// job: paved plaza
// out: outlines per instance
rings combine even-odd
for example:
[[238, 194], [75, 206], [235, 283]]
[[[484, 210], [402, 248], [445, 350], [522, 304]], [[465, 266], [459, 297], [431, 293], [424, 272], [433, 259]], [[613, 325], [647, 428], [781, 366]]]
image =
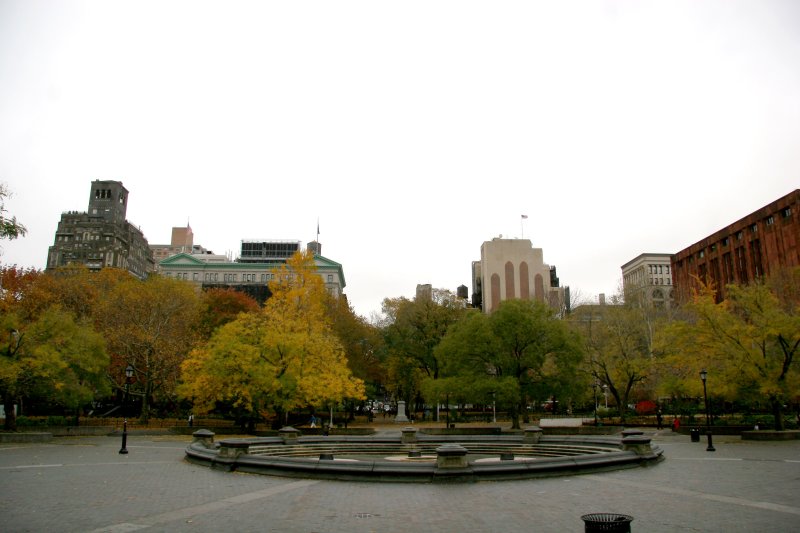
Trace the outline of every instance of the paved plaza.
[[328, 481], [282, 478], [218, 471], [185, 462], [184, 454], [189, 437], [128, 436], [128, 455], [119, 455], [120, 438], [84, 437], [57, 438], [46, 444], [0, 444], [0, 530], [4, 532], [121, 532], [142, 531], [175, 532], [414, 532], [584, 532], [581, 514], [607, 512], [633, 515], [632, 532], [720, 531], [731, 532], [785, 532], [800, 531], [800, 441], [770, 442], [741, 441], [738, 437], [714, 437], [716, 452], [707, 452], [705, 439], [693, 444], [688, 436], [662, 431], [645, 430], [664, 451], [666, 460], [649, 467], [584, 475], [517, 481], [441, 484], [420, 484]]

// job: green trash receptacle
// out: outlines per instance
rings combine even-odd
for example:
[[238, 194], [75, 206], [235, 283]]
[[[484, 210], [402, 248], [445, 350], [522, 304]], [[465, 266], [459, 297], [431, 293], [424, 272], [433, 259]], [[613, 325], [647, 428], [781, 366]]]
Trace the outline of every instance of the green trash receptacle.
[[694, 429], [690, 429], [690, 432], [691, 442], [699, 442], [700, 440], [700, 430], [696, 428], [692, 428]]
[[609, 513], [594, 513], [581, 516], [585, 524], [585, 533], [598, 532], [606, 532], [627, 533], [631, 533], [631, 524], [633, 517], [629, 515]]

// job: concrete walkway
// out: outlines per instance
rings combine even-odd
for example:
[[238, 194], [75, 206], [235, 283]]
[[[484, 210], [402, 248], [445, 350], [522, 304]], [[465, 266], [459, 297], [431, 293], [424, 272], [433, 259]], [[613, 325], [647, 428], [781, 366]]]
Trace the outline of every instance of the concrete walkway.
[[218, 531], [333, 532], [579, 532], [585, 530], [580, 515], [599, 511], [633, 515], [632, 532], [720, 531], [729, 532], [797, 532], [800, 516], [800, 441], [772, 442], [743, 442], [737, 437], [714, 437], [716, 452], [706, 452], [706, 442], [692, 443], [688, 436], [656, 431], [653, 440], [665, 450], [666, 460], [651, 467], [588, 475], [533, 480], [446, 485], [387, 484], [288, 479], [218, 471], [184, 462], [184, 451], [188, 437], [129, 436], [128, 455], [119, 455], [120, 439], [105, 437], [63, 437], [46, 444], [0, 445], [0, 530], [40, 532]]

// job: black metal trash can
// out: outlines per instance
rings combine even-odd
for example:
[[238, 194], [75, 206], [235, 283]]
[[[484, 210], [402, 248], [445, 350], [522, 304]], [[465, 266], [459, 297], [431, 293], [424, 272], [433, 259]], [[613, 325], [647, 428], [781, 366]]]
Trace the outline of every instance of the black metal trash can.
[[690, 432], [691, 442], [699, 442], [700, 440], [700, 430], [696, 428], [692, 428], [694, 429], [690, 429]]
[[585, 533], [599, 532], [631, 533], [631, 528], [630, 524], [634, 518], [630, 515], [606, 513], [594, 513], [581, 516], [585, 524]]

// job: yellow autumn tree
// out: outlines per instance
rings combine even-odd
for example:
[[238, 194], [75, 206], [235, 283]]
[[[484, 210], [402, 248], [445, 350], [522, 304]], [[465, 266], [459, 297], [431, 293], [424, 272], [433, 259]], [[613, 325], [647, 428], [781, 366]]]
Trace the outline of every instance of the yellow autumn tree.
[[797, 288], [800, 284], [800, 269], [795, 269], [790, 275], [790, 284], [778, 287], [770, 280], [744, 286], [728, 285], [726, 300], [716, 304], [713, 288], [703, 287], [685, 308], [690, 313], [686, 321], [678, 321], [665, 331], [661, 343], [667, 356], [666, 361], [673, 373], [673, 381], [684, 380], [686, 394], [698, 396], [703, 392], [698, 374], [701, 368], [708, 370], [708, 376], [715, 378], [708, 395], [731, 400], [767, 401], [772, 408], [776, 430], [784, 430], [783, 410], [785, 405], [794, 399], [800, 386], [800, 375], [795, 357], [800, 351], [800, 316], [797, 303], [789, 296], [798, 294]]
[[296, 408], [321, 407], [348, 399], [364, 399], [364, 381], [353, 377], [348, 367], [344, 349], [332, 328], [326, 305], [327, 295], [321, 277], [317, 274], [312, 254], [299, 252], [274, 272], [276, 277], [269, 287], [272, 295], [261, 311], [245, 314], [220, 328], [206, 344], [194, 350], [183, 366], [183, 382], [179, 393], [194, 402], [195, 410], [200, 413], [223, 407], [238, 418], [252, 423], [272, 410], [281, 416]]

